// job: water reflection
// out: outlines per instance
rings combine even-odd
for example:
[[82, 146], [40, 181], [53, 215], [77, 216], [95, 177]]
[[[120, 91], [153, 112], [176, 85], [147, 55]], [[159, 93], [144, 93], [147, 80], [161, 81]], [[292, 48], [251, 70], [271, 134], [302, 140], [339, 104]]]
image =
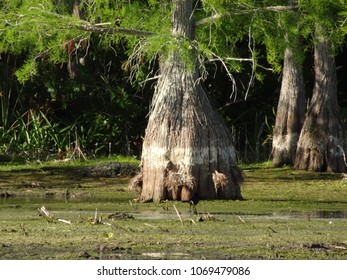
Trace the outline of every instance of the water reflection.
[[[54, 204], [55, 211], [63, 212], [66, 211], [74, 211], [74, 208], [78, 206], [79, 213], [86, 212], [94, 213], [95, 209], [86, 210], [90, 207], [80, 207], [86, 203], [90, 206], [92, 202], [94, 207], [96, 205], [101, 208], [103, 212], [111, 211], [112, 213], [115, 211], [130, 211], [131, 215], [138, 219], [177, 219], [177, 214], [173, 211], [163, 211], [161, 205], [158, 209], [156, 206], [146, 210], [135, 207], [130, 208], [129, 203], [126, 199], [115, 200], [114, 198], [99, 198], [87, 197], [71, 199], [66, 199], [54, 197], [5, 197], [7, 198], [1, 197], [0, 202], [0, 212], [4, 208], [22, 209], [40, 207], [38, 206], [45, 205], [49, 207]], [[329, 210], [295, 211], [291, 210], [287, 211], [283, 210], [275, 210], [268, 213], [231, 212], [216, 212], [210, 211], [209, 213], [216, 217], [225, 218], [235, 216], [254, 218], [268, 218], [289, 219], [296, 218], [319, 219], [347, 219], [347, 210]], [[191, 216], [188, 211], [182, 211], [181, 216], [188, 219], [192, 217]], [[207, 214], [202, 212], [198, 214], [200, 215]]]
[[310, 213], [311, 215], [311, 217], [320, 218], [331, 218], [346, 219], [347, 217], [347, 211], [314, 211]]
[[340, 219], [346, 219], [347, 217], [347, 211], [337, 210], [319, 210], [315, 211], [306, 211], [308, 212], [292, 211], [288, 212], [282, 211], [275, 211], [271, 214], [276, 217], [287, 217], [300, 218], [304, 218], [306, 217], [310, 219], [310, 218], [335, 219], [333, 218]]
[[[227, 219], [230, 217], [245, 217], [257, 219], [260, 218], [293, 219], [297, 218], [312, 219], [347, 219], [347, 211], [333, 210], [335, 211], [309, 211], [305, 212], [295, 211], [275, 211], [271, 213], [267, 214], [252, 213], [232, 212], [210, 212], [211, 215], [216, 218]], [[168, 212], [143, 211], [133, 213], [136, 219], [177, 219], [176, 213]], [[184, 219], [190, 219], [191, 215], [188, 213], [181, 213], [181, 217]], [[207, 213], [199, 213], [199, 216], [206, 214]]]

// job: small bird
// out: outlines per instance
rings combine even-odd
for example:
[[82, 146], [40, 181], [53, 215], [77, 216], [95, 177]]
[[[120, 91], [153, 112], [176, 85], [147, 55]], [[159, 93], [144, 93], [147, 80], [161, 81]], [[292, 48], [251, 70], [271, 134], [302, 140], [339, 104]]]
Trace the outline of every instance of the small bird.
[[190, 208], [189, 212], [191, 213], [193, 209], [193, 212], [196, 216], [198, 213], [196, 207], [196, 206], [200, 200], [200, 198], [198, 192], [195, 192], [192, 197], [191, 197], [189, 201], [190, 207]]

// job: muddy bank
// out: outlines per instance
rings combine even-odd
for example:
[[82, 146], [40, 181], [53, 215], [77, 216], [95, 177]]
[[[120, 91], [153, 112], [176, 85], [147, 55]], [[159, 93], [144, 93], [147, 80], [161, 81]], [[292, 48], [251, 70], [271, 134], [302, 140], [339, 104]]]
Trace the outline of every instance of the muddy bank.
[[20, 197], [37, 196], [51, 198], [79, 198], [90, 197], [92, 192], [99, 187], [101, 189], [106, 187], [113, 188], [114, 191], [127, 191], [127, 186], [129, 179], [139, 171], [138, 165], [125, 163], [113, 162], [103, 162], [92, 165], [82, 165], [56, 164], [53, 166], [30, 165], [16, 169], [15, 165], [9, 170], [0, 171], [0, 199], [4, 199], [12, 197]]

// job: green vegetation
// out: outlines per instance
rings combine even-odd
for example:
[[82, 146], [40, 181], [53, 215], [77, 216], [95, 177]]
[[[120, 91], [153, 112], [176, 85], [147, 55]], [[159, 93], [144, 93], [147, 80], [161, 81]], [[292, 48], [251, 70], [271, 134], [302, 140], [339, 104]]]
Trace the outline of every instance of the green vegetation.
[[[295, 171], [288, 167], [273, 169], [270, 162], [242, 165], [246, 179], [242, 189], [243, 201], [201, 201], [197, 206], [200, 215], [194, 216], [189, 213], [189, 205], [173, 201], [141, 204], [133, 201], [139, 194], [127, 191], [129, 180], [139, 164], [139, 157], [156, 81], [160, 75], [160, 63], [172, 49], [182, 49], [184, 62], [191, 62], [191, 49], [196, 50], [196, 66], [201, 72], [201, 80], [212, 102], [227, 123], [237, 151], [237, 163], [248, 163], [269, 158], [279, 92], [284, 49], [289, 46], [296, 52], [295, 61], [302, 63], [304, 69], [312, 69], [315, 27], [319, 24], [325, 27], [336, 63], [339, 104], [342, 108], [342, 121], [346, 127], [345, 37], [346, 33], [346, 1], [338, 0], [265, 1], [238, 0], [218, 1], [214, 0], [194, 1], [194, 11], [189, 17], [194, 20], [196, 36], [192, 41], [171, 35], [173, 4], [163, 5], [163, 1], [49, 0], [32, 1], [2, 0], [0, 7], [0, 259], [46, 259], [107, 258], [134, 259], [138, 258], [199, 259], [251, 258], [258, 259], [347, 259], [346, 217], [347, 201], [347, 182], [338, 174]], [[304, 71], [306, 92], [312, 92], [314, 81], [313, 71]], [[100, 175], [93, 167], [113, 161], [115, 169]], [[302, 46], [295, 40], [302, 37]], [[131, 157], [113, 156], [115, 153]], [[122, 174], [123, 167], [129, 170]]]
[[[240, 159], [247, 162], [267, 159], [271, 151], [271, 139], [279, 90], [280, 72], [283, 61], [283, 52], [287, 43], [297, 48], [298, 44], [292, 39], [300, 34], [303, 38], [303, 48], [297, 58], [304, 63], [305, 70], [312, 68], [312, 39], [315, 21], [325, 21], [332, 29], [329, 40], [333, 42], [339, 81], [339, 93], [346, 92], [344, 62], [345, 48], [344, 43], [346, 6], [345, 1], [319, 0], [289, 1], [300, 8], [291, 8], [288, 1], [259, 1], [241, 0], [217, 1], [213, 0], [197, 1], [193, 16], [197, 24], [195, 41], [190, 45], [175, 39], [170, 35], [172, 5], [155, 0], [148, 1], [64, 0], [27, 1], [3, 0], [0, 4], [0, 49], [1, 53], [0, 66], [0, 155], [9, 157], [17, 155], [30, 160], [63, 157], [78, 145], [89, 157], [113, 154], [139, 155], [146, 125], [149, 106], [158, 72], [159, 58], [175, 47], [197, 50], [199, 65], [210, 98], [233, 132], [234, 140]], [[307, 93], [312, 91], [313, 78], [311, 71], [305, 71]], [[339, 100], [345, 120], [345, 97], [340, 93]], [[116, 33], [118, 29], [136, 32], [141, 34]], [[289, 36], [288, 40], [283, 40], [284, 34]]]
[[[189, 213], [189, 207], [187, 203], [169, 201], [160, 203], [136, 203], [132, 201], [138, 195], [127, 190], [129, 177], [98, 178], [80, 175], [80, 169], [95, 163], [85, 162], [82, 166], [76, 162], [27, 165], [13, 165], [9, 167], [1, 167], [0, 198], [0, 259], [173, 259], [347, 259], [347, 183], [337, 174], [294, 171], [288, 167], [277, 169], [272, 168], [270, 162], [242, 166], [246, 179], [242, 189], [245, 201], [200, 201], [197, 207], [199, 214], [195, 216]], [[37, 210], [43, 206], [53, 215], [48, 218]], [[180, 212], [181, 222], [173, 206]]]

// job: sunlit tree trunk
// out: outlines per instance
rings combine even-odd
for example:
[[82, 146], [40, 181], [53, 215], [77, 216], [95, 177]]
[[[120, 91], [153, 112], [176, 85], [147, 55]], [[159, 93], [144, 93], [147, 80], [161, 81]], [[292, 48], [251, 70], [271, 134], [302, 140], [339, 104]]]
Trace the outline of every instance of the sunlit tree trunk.
[[324, 28], [316, 23], [314, 58], [315, 80], [312, 98], [306, 118], [303, 126], [298, 144], [295, 164], [295, 168], [304, 170], [341, 172], [347, 170], [344, 162], [342, 149], [344, 146], [344, 127], [340, 115], [337, 97], [337, 83], [335, 63], [330, 50], [330, 43], [324, 35]]
[[[199, 81], [198, 71], [184, 58], [179, 50], [173, 50], [161, 64], [161, 74], [154, 95], [148, 124], [143, 145], [141, 164], [141, 172], [136, 181], [142, 185], [140, 201], [160, 201], [164, 199], [170, 199], [188, 201], [196, 192], [201, 199], [213, 199], [217, 198], [232, 199], [241, 199], [240, 184], [242, 180], [242, 172], [235, 165], [235, 152], [228, 129], [221, 118], [211, 105], [204, 90]], [[175, 0], [172, 21], [172, 33], [179, 41], [186, 40], [190, 41], [194, 38], [192, 14], [192, 0]]]
[[283, 75], [282, 79], [281, 90], [277, 109], [275, 126], [274, 130], [272, 151], [273, 157], [273, 165], [277, 167], [287, 164], [292, 165], [294, 164], [297, 146], [301, 129], [304, 121], [305, 111], [305, 94], [302, 67], [295, 60], [293, 51], [287, 47], [284, 56]]

